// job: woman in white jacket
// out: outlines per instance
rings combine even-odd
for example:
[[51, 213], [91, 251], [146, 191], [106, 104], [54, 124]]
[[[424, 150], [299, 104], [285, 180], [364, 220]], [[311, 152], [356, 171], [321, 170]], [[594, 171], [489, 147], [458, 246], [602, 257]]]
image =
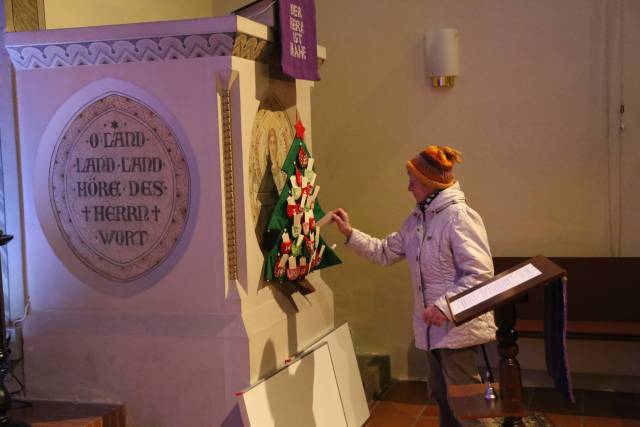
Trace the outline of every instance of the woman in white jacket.
[[492, 313], [485, 314], [457, 327], [453, 325], [445, 298], [481, 283], [493, 276], [493, 265], [484, 224], [480, 216], [468, 205], [452, 170], [455, 163], [461, 162], [460, 152], [448, 147], [429, 146], [408, 162], [409, 188], [417, 203], [399, 230], [381, 240], [351, 227], [347, 212], [340, 208], [331, 214], [339, 229], [347, 238], [347, 246], [363, 257], [379, 265], [389, 265], [404, 259], [408, 262], [414, 290], [414, 309], [413, 322], [416, 347], [427, 351], [428, 381], [430, 394], [439, 405], [441, 427], [480, 425], [476, 420], [459, 421], [455, 418], [448, 404], [447, 385], [477, 383], [481, 381], [477, 368], [477, 350], [479, 345], [494, 339], [496, 329]]

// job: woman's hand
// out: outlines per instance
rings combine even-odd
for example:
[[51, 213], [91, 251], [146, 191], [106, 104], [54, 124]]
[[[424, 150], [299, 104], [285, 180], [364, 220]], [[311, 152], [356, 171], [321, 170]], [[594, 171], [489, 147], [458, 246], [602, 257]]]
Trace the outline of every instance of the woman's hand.
[[349, 218], [348, 213], [341, 208], [338, 208], [330, 213], [333, 220], [336, 224], [340, 232], [345, 235], [348, 240], [353, 232], [350, 222]]
[[446, 316], [437, 306], [433, 305], [429, 305], [424, 311], [423, 318], [426, 324], [431, 325], [440, 326], [448, 320]]

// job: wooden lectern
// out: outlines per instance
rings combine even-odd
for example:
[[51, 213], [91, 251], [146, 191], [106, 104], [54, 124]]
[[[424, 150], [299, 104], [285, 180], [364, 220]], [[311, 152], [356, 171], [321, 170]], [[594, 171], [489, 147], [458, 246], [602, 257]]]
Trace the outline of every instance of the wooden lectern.
[[504, 417], [503, 426], [523, 426], [522, 417], [526, 415], [522, 395], [522, 386], [520, 366], [516, 358], [518, 353], [517, 334], [514, 328], [516, 321], [516, 303], [525, 300], [530, 289], [559, 281], [566, 282], [566, 271], [543, 256], [539, 255], [503, 272], [489, 280], [475, 287], [447, 299], [452, 315], [454, 324], [459, 325], [493, 309], [497, 328], [496, 336], [498, 343], [500, 382], [495, 387], [499, 397], [493, 400], [484, 400], [486, 384], [458, 385], [449, 387], [450, 404], [455, 415], [461, 419], [499, 417]]

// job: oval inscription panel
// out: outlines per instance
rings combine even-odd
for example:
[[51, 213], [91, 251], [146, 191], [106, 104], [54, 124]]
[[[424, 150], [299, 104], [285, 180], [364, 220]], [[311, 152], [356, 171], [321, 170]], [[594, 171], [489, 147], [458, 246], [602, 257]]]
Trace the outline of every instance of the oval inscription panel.
[[145, 105], [128, 96], [110, 94], [90, 104], [72, 118], [57, 143], [52, 156], [49, 174], [49, 188], [50, 198], [58, 226], [70, 248], [90, 269], [111, 280], [125, 283], [139, 278], [158, 266], [169, 255], [181, 236], [188, 216], [190, 185], [188, 166], [176, 135], [162, 119]]

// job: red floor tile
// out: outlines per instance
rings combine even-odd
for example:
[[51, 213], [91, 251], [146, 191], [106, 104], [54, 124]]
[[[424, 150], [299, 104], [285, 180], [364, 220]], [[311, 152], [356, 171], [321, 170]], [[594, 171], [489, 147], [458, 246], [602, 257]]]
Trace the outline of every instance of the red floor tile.
[[579, 415], [575, 415], [555, 414], [545, 413], [545, 415], [550, 422], [556, 427], [582, 427], [581, 418], [583, 418]]
[[369, 420], [363, 427], [413, 427], [415, 424], [417, 419], [418, 418], [400, 414], [373, 414]]
[[415, 425], [415, 427], [439, 427], [439, 421], [437, 417], [433, 418], [419, 418]]
[[640, 427], [640, 420], [629, 419], [613, 418], [598, 417], [594, 417], [584, 416], [583, 421], [582, 427]]
[[420, 416], [424, 411], [425, 405], [407, 403], [403, 403], [387, 401], [378, 401], [371, 410], [372, 416], [385, 415], [396, 415], [414, 417], [414, 418]]
[[438, 415], [438, 409], [437, 405], [429, 404], [428, 406], [427, 404], [422, 414], [422, 417], [437, 417]]
[[[525, 398], [529, 411], [543, 413], [554, 427], [640, 427], [640, 393], [603, 392], [580, 390], [576, 391], [576, 403], [570, 404], [555, 391], [543, 388], [525, 389]], [[438, 427], [438, 409], [434, 403], [425, 399], [424, 386], [417, 381], [406, 385], [400, 382], [394, 385], [398, 390], [391, 389], [385, 396], [385, 400], [377, 402], [371, 409], [372, 417], [365, 427]]]

